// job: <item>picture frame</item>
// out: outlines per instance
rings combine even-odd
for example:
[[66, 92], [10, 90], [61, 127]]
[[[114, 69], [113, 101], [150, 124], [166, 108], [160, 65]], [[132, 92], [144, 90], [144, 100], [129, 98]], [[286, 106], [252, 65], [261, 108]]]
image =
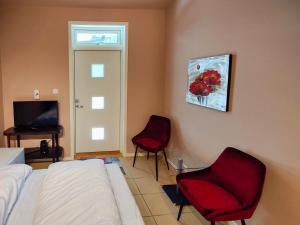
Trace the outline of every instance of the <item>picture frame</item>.
[[186, 96], [186, 102], [197, 105], [210, 108], [224, 112], [228, 112], [229, 110], [230, 82], [231, 84], [231, 74], [232, 54], [224, 54], [220, 55], [206, 57], [196, 58], [190, 59], [188, 65], [188, 86]]

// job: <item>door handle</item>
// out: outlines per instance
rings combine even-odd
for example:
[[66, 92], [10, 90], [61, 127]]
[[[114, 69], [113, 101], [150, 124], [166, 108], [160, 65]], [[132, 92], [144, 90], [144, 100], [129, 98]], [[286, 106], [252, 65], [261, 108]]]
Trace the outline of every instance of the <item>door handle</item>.
[[83, 108], [83, 105], [75, 105], [75, 108]]

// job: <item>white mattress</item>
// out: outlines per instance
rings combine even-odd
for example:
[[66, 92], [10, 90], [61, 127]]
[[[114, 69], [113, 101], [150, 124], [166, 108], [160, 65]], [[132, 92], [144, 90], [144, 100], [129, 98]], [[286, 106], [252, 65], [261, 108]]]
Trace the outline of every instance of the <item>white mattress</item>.
[[3, 166], [11, 164], [24, 164], [25, 162], [24, 156], [24, 152], [23, 148], [0, 148], [0, 166]]
[[[41, 187], [43, 179], [46, 174], [47, 170], [34, 170], [24, 185], [24, 186], [18, 200], [15, 205], [10, 215], [6, 225], [31, 225], [33, 220], [34, 213], [37, 201]], [[105, 164], [108, 174], [116, 200], [122, 222], [123, 225], [144, 225], [144, 223], [134, 199], [130, 191], [125, 179], [120, 170], [118, 165], [114, 164]]]

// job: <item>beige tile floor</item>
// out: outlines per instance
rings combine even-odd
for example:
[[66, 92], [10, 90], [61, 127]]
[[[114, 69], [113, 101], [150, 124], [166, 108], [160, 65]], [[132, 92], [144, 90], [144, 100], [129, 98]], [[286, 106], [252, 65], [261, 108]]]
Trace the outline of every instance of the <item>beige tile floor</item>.
[[192, 206], [185, 206], [179, 223], [176, 219], [178, 211], [178, 207], [173, 204], [162, 190], [161, 185], [166, 184], [172, 184], [176, 183], [176, 172], [170, 165], [170, 170], [168, 170], [164, 161], [160, 156], [159, 165], [159, 178], [158, 183], [155, 179], [155, 169], [154, 158], [150, 157], [148, 161], [145, 157], [138, 157], [134, 168], [132, 167], [133, 157], [121, 157], [120, 160], [123, 167], [126, 173], [126, 179], [139, 208], [144, 219], [145, 225], [210, 225]]

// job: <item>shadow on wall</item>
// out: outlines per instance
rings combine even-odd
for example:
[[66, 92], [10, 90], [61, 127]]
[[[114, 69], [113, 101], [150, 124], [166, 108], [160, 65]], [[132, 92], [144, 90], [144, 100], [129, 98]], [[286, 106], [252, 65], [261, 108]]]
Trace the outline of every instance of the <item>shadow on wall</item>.
[[180, 125], [176, 122], [179, 121], [175, 118], [171, 118], [169, 117], [171, 121], [171, 136], [170, 141], [168, 147], [167, 146], [168, 151], [184, 151], [188, 148], [184, 145], [183, 139], [182, 141], [183, 134], [182, 136]]
[[[259, 156], [252, 151], [246, 152], [261, 160], [267, 166], [267, 173], [262, 197], [257, 209], [251, 219], [247, 221], [247, 225], [283, 224], [294, 225], [299, 225], [300, 187], [300, 176], [295, 169], [283, 164], [279, 164], [278, 162], [273, 162], [266, 158]], [[177, 151], [182, 154], [184, 152], [189, 153], [182, 139], [182, 133], [179, 125], [176, 121], [176, 118], [172, 118], [172, 137], [170, 142], [169, 151]], [[219, 224], [232, 224], [223, 222]], [[285, 220], [289, 217], [289, 221]]]
[[[299, 225], [299, 221], [300, 189], [300, 175], [294, 169], [290, 168], [286, 165], [281, 165], [276, 162], [276, 164], [269, 161], [265, 158], [266, 159], [261, 159], [267, 167], [267, 174], [263, 193], [262, 198], [256, 211], [249, 225], [276, 224], [280, 224]], [[291, 218], [287, 222], [286, 218]], [[260, 221], [260, 224], [256, 223], [256, 221]]]
[[229, 112], [231, 112], [233, 108], [234, 96], [235, 85], [236, 73], [237, 57], [237, 55], [230, 52], [227, 53], [233, 54], [232, 55], [232, 59], [231, 72], [230, 76], [231, 76], [230, 86], [229, 101], [228, 100], [229, 108]]
[[[177, 15], [175, 19], [175, 23], [180, 27], [185, 29], [180, 31], [182, 32], [186, 32], [190, 29], [194, 29], [193, 24], [193, 19], [191, 18], [190, 23], [182, 22], [187, 20], [186, 19], [187, 18], [188, 18], [190, 10], [193, 6], [192, 1], [174, 1], [175, 8], [174, 9], [174, 14]], [[182, 20], [181, 18], [186, 18], [184, 19], [186, 20]], [[174, 7], [174, 6], [171, 6], [171, 8]], [[183, 23], [185, 24], [182, 24]]]
[[4, 127], [4, 122], [3, 105], [3, 98], [2, 81], [1, 59], [0, 57], [0, 147], [4, 147], [5, 145], [4, 137], [2, 133], [3, 133]]

